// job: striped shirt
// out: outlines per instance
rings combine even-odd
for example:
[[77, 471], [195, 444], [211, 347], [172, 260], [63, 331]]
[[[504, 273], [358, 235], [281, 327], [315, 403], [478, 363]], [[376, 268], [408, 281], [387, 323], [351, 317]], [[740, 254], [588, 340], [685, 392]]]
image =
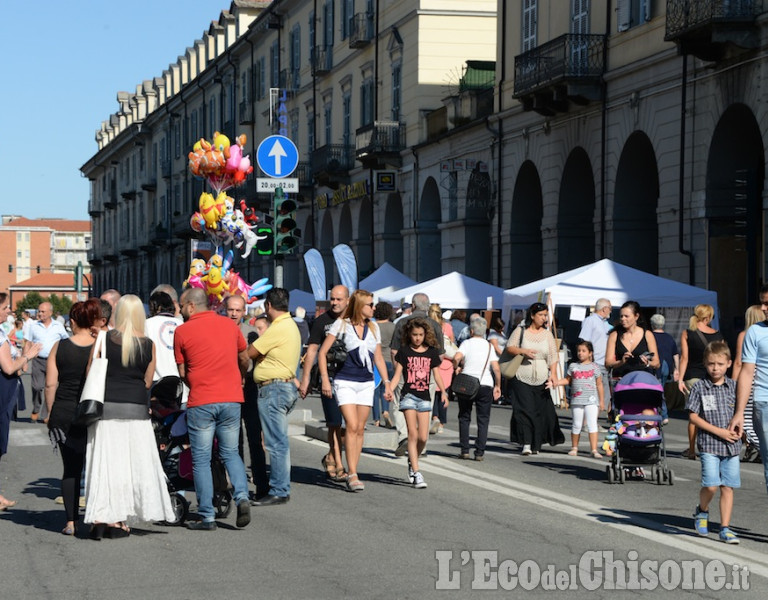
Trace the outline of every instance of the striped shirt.
[[[716, 427], [727, 428], [734, 413], [736, 395], [736, 383], [727, 376], [721, 385], [715, 385], [707, 378], [697, 381], [692, 388], [686, 404], [686, 409], [697, 414], [703, 419]], [[707, 453], [719, 456], [738, 456], [742, 445], [741, 439], [735, 442], [727, 442], [721, 438], [701, 429], [699, 429], [697, 437], [697, 446], [700, 453]]]

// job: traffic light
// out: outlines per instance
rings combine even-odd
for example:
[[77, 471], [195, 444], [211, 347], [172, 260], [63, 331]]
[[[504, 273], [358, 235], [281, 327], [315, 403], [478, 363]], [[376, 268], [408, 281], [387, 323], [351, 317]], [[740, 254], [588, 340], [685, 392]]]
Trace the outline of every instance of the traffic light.
[[10, 264], [8, 266], [8, 271], [9, 273], [13, 273], [13, 266], [14, 265]]
[[257, 226], [256, 233], [260, 238], [265, 238], [257, 241], [256, 246], [257, 254], [263, 256], [272, 255], [274, 250], [274, 232], [272, 227], [267, 225]]
[[285, 198], [282, 188], [275, 189], [275, 211], [276, 215], [275, 238], [275, 254], [291, 254], [295, 248], [297, 248], [299, 243], [300, 231], [297, 227], [296, 217], [297, 203], [293, 200]]

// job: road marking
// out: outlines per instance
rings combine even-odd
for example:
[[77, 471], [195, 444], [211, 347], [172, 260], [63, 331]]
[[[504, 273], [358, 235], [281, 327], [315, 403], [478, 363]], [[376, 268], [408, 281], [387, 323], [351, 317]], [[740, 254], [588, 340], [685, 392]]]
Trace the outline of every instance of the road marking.
[[[713, 538], [698, 538], [686, 530], [661, 524], [642, 517], [632, 516], [630, 522], [626, 515], [618, 515], [615, 510], [577, 498], [491, 474], [458, 464], [453, 460], [431, 454], [428, 459], [420, 463], [421, 470], [509, 497], [598, 525], [605, 525], [623, 532], [710, 560], [719, 560], [725, 562], [729, 559], [735, 564], [741, 565], [748, 564], [751, 573], [768, 579], [768, 556], [740, 547], [733, 547], [722, 543]], [[393, 459], [389, 455], [366, 453], [367, 458], [392, 463]], [[303, 436], [297, 436], [310, 443], [323, 447], [328, 447], [324, 442]]]
[[17, 429], [11, 428], [9, 436], [9, 447], [18, 446], [43, 446], [50, 445], [51, 443], [47, 433], [47, 428], [40, 428], [39, 425], [37, 429]]

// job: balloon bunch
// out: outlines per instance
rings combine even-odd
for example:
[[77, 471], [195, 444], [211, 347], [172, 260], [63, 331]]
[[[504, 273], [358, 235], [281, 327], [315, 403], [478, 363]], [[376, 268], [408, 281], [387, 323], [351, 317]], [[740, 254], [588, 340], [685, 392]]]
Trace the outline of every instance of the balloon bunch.
[[247, 176], [253, 172], [250, 157], [243, 155], [244, 146], [247, 140], [246, 135], [242, 134], [235, 139], [236, 143], [232, 144], [227, 136], [216, 131], [211, 142], [203, 138], [194, 144], [192, 152], [188, 155], [190, 172], [196, 177], [207, 180], [212, 189], [218, 194], [233, 187], [241, 185]]
[[231, 268], [233, 253], [230, 249], [224, 257], [218, 251], [212, 255], [207, 263], [202, 258], [193, 259], [190, 264], [189, 275], [183, 284], [183, 288], [196, 287], [205, 290], [211, 306], [217, 306], [227, 295], [241, 295], [248, 304], [254, 302], [258, 296], [264, 294], [274, 286], [268, 283], [268, 278], [263, 278], [249, 285], [235, 272]]
[[251, 230], [258, 224], [258, 217], [245, 205], [245, 201], [240, 201], [240, 207], [245, 209], [250, 214], [246, 217], [243, 211], [235, 207], [234, 200], [224, 192], [220, 192], [215, 199], [212, 194], [203, 191], [199, 200], [199, 211], [194, 213], [190, 220], [190, 226], [194, 231], [207, 233], [213, 244], [218, 248], [221, 244], [234, 242], [236, 247], [240, 248], [245, 244], [243, 258], [247, 258], [253, 248], [260, 239], [264, 239], [268, 236], [259, 236]]

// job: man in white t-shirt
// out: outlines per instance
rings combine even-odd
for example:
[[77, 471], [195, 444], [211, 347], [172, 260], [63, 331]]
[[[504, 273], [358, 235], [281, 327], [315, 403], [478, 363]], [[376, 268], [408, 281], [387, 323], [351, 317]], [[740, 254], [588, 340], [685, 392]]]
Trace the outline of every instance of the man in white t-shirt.
[[[178, 367], [175, 361], [174, 350], [174, 335], [176, 327], [184, 323], [182, 318], [174, 316], [175, 308], [172, 298], [166, 292], [154, 292], [149, 298], [149, 311], [152, 316], [145, 321], [145, 335], [153, 341], [155, 345], [156, 360], [155, 373], [153, 379], [155, 383], [167, 376], [179, 377]], [[188, 394], [188, 388], [184, 384], [182, 399], [182, 403], [186, 402]]]

